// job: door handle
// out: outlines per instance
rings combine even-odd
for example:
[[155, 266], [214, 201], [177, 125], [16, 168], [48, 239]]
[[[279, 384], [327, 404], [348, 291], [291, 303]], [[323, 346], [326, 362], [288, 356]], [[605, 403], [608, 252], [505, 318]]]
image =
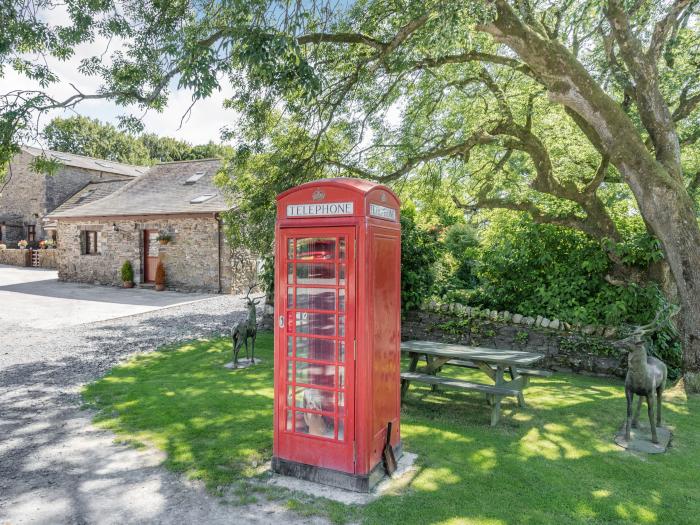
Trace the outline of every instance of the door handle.
[[284, 317], [285, 316], [281, 315], [279, 317], [279, 328], [283, 328], [284, 326]]

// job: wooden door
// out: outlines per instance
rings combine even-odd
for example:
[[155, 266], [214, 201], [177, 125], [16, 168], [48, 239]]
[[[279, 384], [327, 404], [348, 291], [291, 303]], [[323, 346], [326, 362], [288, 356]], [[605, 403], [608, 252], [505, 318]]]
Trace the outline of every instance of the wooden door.
[[158, 235], [158, 230], [144, 230], [144, 247], [143, 251], [144, 255], [144, 282], [149, 283], [155, 282], [156, 271], [159, 258], [159, 243], [157, 239]]
[[278, 378], [277, 419], [280, 457], [289, 460], [352, 473], [354, 469], [354, 391], [354, 280], [354, 228], [291, 229], [283, 233], [278, 254], [281, 287], [278, 291], [280, 321], [278, 325]]

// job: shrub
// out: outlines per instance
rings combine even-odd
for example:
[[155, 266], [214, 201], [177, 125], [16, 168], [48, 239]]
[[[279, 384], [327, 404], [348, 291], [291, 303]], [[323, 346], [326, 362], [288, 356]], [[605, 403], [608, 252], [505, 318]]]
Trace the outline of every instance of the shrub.
[[134, 274], [132, 265], [130, 261], [126, 260], [123, 264], [121, 268], [121, 277], [123, 282], [133, 282]]
[[555, 317], [573, 322], [600, 324], [641, 323], [648, 322], [656, 310], [658, 294], [655, 286], [613, 286], [604, 280], [611, 264], [600, 244], [582, 233], [570, 229], [549, 225], [538, 225], [528, 218], [502, 214], [495, 216], [484, 235], [480, 264], [477, 270], [480, 281], [478, 303], [491, 308], [516, 312], [526, 315]]
[[155, 278], [155, 284], [158, 285], [165, 285], [166, 279], [166, 273], [162, 261], [159, 261], [157, 266]]
[[418, 307], [431, 295], [436, 277], [435, 265], [442, 254], [442, 248], [438, 238], [438, 230], [429, 230], [421, 227], [415, 222], [415, 210], [407, 206], [401, 213], [401, 297], [403, 310], [410, 310]]

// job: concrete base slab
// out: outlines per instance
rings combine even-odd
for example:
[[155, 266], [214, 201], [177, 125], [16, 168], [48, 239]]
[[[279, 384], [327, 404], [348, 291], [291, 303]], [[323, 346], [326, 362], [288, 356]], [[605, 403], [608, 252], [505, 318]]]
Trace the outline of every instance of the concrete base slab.
[[654, 444], [651, 440], [651, 431], [649, 425], [644, 425], [640, 423], [639, 427], [631, 429], [629, 442], [625, 438], [625, 426], [624, 422], [622, 427], [614, 439], [616, 444], [629, 451], [641, 452], [649, 454], [657, 454], [666, 452], [671, 440], [672, 434], [671, 430], [665, 427], [657, 427], [657, 436], [660, 443]]
[[391, 493], [404, 487], [410, 483], [417, 472], [415, 462], [417, 458], [416, 454], [404, 452], [398, 463], [398, 468], [391, 478], [386, 477], [376, 485], [373, 491], [369, 493], [360, 493], [328, 486], [313, 482], [277, 474], [269, 470], [271, 476], [266, 483], [270, 485], [282, 487], [316, 497], [321, 497], [345, 504], [365, 505], [386, 494]]
[[259, 358], [255, 358], [254, 362], [248, 358], [243, 358], [238, 360], [237, 366], [235, 369], [233, 362], [226, 363], [224, 366], [225, 368], [233, 370], [240, 370], [248, 368], [254, 365], [261, 364], [263, 361]]

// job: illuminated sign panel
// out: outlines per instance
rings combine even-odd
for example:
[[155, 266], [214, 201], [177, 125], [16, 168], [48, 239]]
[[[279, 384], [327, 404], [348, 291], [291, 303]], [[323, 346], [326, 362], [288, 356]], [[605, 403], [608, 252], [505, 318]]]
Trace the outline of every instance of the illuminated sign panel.
[[299, 204], [291, 204], [287, 205], [287, 217], [293, 217], [328, 216], [341, 215], [354, 215], [353, 202], [331, 202], [327, 203]]
[[392, 208], [387, 207], [375, 204], [370, 204], [370, 215], [376, 217], [393, 221], [396, 221], [396, 210]]

